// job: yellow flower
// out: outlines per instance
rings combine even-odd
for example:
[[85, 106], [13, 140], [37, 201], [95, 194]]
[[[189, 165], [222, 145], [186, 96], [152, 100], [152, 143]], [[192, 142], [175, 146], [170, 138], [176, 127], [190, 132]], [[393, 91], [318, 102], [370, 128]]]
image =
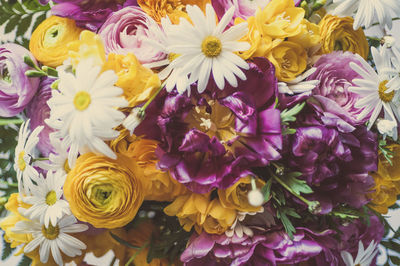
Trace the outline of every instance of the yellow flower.
[[[251, 48], [247, 51], [240, 53], [243, 58], [246, 59], [253, 57], [263, 56], [279, 44], [286, 38], [298, 35], [302, 32], [302, 23], [305, 13], [304, 9], [295, 6], [293, 0], [273, 0], [262, 10], [257, 10], [255, 16], [247, 19], [249, 30], [248, 34], [241, 40], [251, 43]], [[235, 25], [245, 21], [242, 18], [235, 19]]]
[[382, 154], [379, 155], [378, 170], [379, 171], [370, 173], [375, 181], [375, 186], [371, 190], [373, 191], [368, 195], [371, 200], [369, 204], [370, 207], [380, 213], [385, 214], [388, 212], [388, 207], [392, 206], [396, 201], [397, 197], [400, 193], [400, 145], [394, 144], [386, 147], [393, 152], [392, 165], [386, 160]]
[[4, 234], [4, 238], [6, 242], [10, 243], [12, 248], [14, 248], [22, 244], [29, 243], [33, 238], [31, 234], [20, 234], [12, 232], [12, 230], [17, 222], [25, 220], [29, 220], [24, 217], [18, 212], [18, 208], [21, 207], [27, 209], [31, 206], [23, 202], [22, 201], [19, 196], [19, 193], [13, 193], [10, 197], [4, 207], [9, 211], [10, 211], [9, 215], [2, 220], [0, 224], [1, 229], [5, 232]]
[[99, 156], [92, 153], [88, 153], [78, 157], [75, 167], [68, 174], [64, 186], [64, 194], [70, 205], [72, 213], [80, 220], [89, 223], [98, 228], [116, 228], [121, 227], [129, 223], [135, 216], [144, 199], [143, 191], [143, 187], [137, 176], [138, 171], [137, 166], [133, 160], [123, 155], [119, 154], [116, 161], [104, 156]]
[[56, 67], [62, 64], [64, 60], [66, 60], [68, 56], [68, 52], [67, 44], [72, 41], [78, 40], [80, 32], [83, 30], [75, 25], [75, 21], [71, 19], [52, 16], [45, 20], [36, 28], [32, 34], [29, 45], [30, 50], [36, 59], [45, 65], [52, 67]]
[[105, 63], [106, 59], [105, 51], [103, 43], [99, 35], [87, 30], [81, 32], [78, 40], [71, 42], [67, 44], [68, 50], [68, 57], [70, 58], [72, 66], [76, 67], [81, 60], [92, 59], [95, 65], [102, 65]]
[[178, 196], [187, 193], [186, 187], [178, 182], [170, 176], [169, 172], [165, 172], [158, 169], [157, 165], [158, 159], [155, 153], [158, 143], [157, 141], [148, 139], [138, 139], [130, 144], [127, 150], [124, 154], [134, 160], [138, 165], [141, 172], [138, 176], [143, 184], [144, 188], [144, 194], [145, 200], [164, 201], [172, 201]]
[[129, 107], [134, 107], [147, 101], [161, 85], [158, 75], [154, 73], [149, 69], [142, 66], [135, 56], [132, 54], [125, 55], [109, 54], [108, 59], [103, 68], [103, 70], [114, 70], [118, 77], [116, 85], [124, 90], [124, 96], [129, 102]]
[[170, 216], [177, 216], [181, 225], [186, 231], [190, 231], [193, 226], [198, 233], [201, 233], [203, 229], [207, 232], [213, 234], [222, 234], [233, 224], [237, 216], [237, 212], [235, 210], [223, 207], [217, 197], [210, 202], [210, 193], [206, 194], [202, 194], [190, 193], [190, 194], [179, 196], [169, 205], [164, 210], [165, 213]]
[[[220, 200], [223, 207], [235, 209], [242, 212], [255, 212], [259, 211], [262, 207], [255, 207], [249, 204], [248, 199], [248, 192], [251, 191], [251, 176], [246, 177], [242, 178], [232, 186], [224, 190], [218, 190], [218, 195]], [[256, 180], [257, 188], [261, 189], [264, 186], [265, 182], [258, 178]]]
[[307, 66], [307, 54], [304, 48], [300, 45], [294, 42], [284, 41], [280, 45], [276, 47], [269, 53], [268, 53], [267, 57], [275, 67], [277, 77], [279, 81], [285, 81], [285, 82], [293, 80], [305, 70]]
[[353, 24], [354, 20], [350, 17], [339, 17], [330, 15], [326, 15], [319, 23], [320, 29], [322, 52], [325, 54], [330, 53], [336, 50], [348, 51], [359, 54], [365, 59], [367, 59], [369, 51], [369, 46], [367, 40], [363, 31], [360, 27], [356, 32], [353, 28]]
[[306, 19], [303, 19], [303, 20], [300, 26], [301, 30], [302, 31], [298, 34], [292, 37], [288, 38], [289, 41], [295, 42], [299, 44], [305, 48], [305, 49], [313, 47], [319, 45], [321, 40], [320, 31], [320, 27], [316, 24], [310, 22]]
[[197, 5], [203, 10], [205, 10], [206, 3], [210, 3], [210, 0], [137, 0], [139, 6], [151, 17], [160, 24], [162, 18], [168, 15], [168, 16], [172, 23], [179, 24], [180, 17], [189, 18], [185, 10], [185, 5]]

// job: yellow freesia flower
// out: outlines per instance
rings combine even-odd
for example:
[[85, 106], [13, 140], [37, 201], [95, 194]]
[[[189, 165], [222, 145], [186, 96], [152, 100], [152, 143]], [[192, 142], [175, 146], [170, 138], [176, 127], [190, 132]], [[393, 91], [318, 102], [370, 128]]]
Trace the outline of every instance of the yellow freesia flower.
[[307, 55], [306, 51], [302, 46], [297, 43], [288, 41], [284, 41], [270, 52], [268, 53], [267, 57], [275, 67], [276, 75], [279, 81], [290, 81], [294, 79], [299, 75], [304, 72], [307, 66]]
[[303, 20], [300, 26], [301, 30], [300, 33], [292, 37], [288, 38], [288, 41], [296, 42], [306, 49], [309, 48], [314, 47], [320, 44], [321, 39], [320, 32], [320, 27], [316, 24], [310, 22], [306, 19], [303, 19]]
[[386, 147], [393, 152], [392, 165], [386, 160], [381, 153], [379, 157], [378, 168], [377, 172], [370, 173], [375, 181], [375, 186], [371, 190], [372, 192], [368, 195], [371, 200], [369, 206], [376, 211], [385, 215], [388, 211], [388, 207], [392, 206], [396, 201], [397, 197], [400, 193], [400, 145], [394, 144]]
[[358, 30], [354, 30], [353, 27], [354, 19], [350, 17], [339, 17], [330, 15], [326, 15], [319, 23], [320, 29], [322, 52], [325, 54], [330, 53], [336, 50], [348, 51], [359, 54], [365, 59], [367, 59], [369, 52], [369, 46], [364, 32], [360, 27]]
[[67, 44], [72, 41], [78, 40], [80, 33], [83, 29], [77, 27], [74, 20], [55, 16], [51, 16], [42, 22], [33, 32], [30, 40], [29, 47], [30, 50], [36, 59], [45, 65], [52, 67], [56, 67], [62, 64], [68, 57], [68, 52]]
[[144, 197], [142, 184], [137, 176], [138, 172], [137, 165], [132, 159], [124, 155], [118, 154], [116, 161], [104, 156], [99, 156], [92, 153], [88, 153], [78, 157], [75, 167], [68, 174], [64, 186], [64, 194], [70, 205], [72, 213], [80, 220], [89, 223], [98, 228], [117, 228], [125, 225], [132, 221], [143, 201]]

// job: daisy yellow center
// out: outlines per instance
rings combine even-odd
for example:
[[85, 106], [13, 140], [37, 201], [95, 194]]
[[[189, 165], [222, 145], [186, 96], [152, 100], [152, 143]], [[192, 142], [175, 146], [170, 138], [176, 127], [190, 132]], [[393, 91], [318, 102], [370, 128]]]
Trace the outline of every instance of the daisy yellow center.
[[17, 164], [19, 169], [22, 171], [24, 171], [26, 167], [26, 163], [24, 159], [25, 152], [23, 151], [21, 151], [18, 156], [18, 160]]
[[69, 173], [71, 170], [69, 166], [69, 164], [68, 159], [66, 159], [63, 166], [66, 173]]
[[91, 97], [89, 93], [85, 91], [80, 91], [75, 95], [74, 100], [74, 105], [77, 110], [82, 111], [86, 109], [87, 109], [91, 102]]
[[219, 38], [212, 36], [207, 36], [203, 41], [201, 47], [203, 52], [205, 56], [210, 57], [215, 57], [219, 56], [222, 51], [222, 44]]
[[46, 196], [46, 204], [50, 206], [55, 204], [57, 201], [57, 196], [55, 191], [53, 190], [49, 192], [48, 192]]
[[42, 227], [42, 231], [43, 235], [46, 239], [53, 240], [57, 238], [59, 234], [59, 230], [60, 231], [58, 226], [55, 226], [55, 227], [50, 224], [49, 225], [47, 228], [43, 225]]
[[393, 91], [389, 93], [386, 93], [387, 89], [386, 84], [389, 82], [386, 80], [384, 81], [382, 81], [379, 85], [379, 96], [382, 101], [386, 103], [389, 102], [391, 102], [394, 97], [395, 92]]

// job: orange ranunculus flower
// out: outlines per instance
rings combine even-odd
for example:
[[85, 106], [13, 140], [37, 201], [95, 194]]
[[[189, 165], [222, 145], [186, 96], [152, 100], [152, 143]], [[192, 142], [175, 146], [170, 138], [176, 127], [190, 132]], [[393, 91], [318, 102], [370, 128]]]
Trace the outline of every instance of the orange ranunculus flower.
[[67, 44], [72, 41], [78, 40], [80, 33], [83, 29], [77, 27], [74, 20], [55, 16], [51, 16], [45, 20], [33, 31], [29, 45], [29, 49], [36, 59], [45, 65], [52, 67], [56, 67], [62, 64], [68, 57], [68, 52]]
[[339, 17], [330, 15], [326, 15], [319, 23], [320, 28], [321, 42], [321, 49], [324, 54], [330, 53], [336, 50], [348, 51], [359, 54], [365, 59], [367, 59], [369, 52], [369, 46], [365, 35], [362, 29], [354, 30], [353, 27], [354, 19], [350, 17]]
[[141, 173], [139, 177], [144, 185], [144, 194], [145, 200], [164, 201], [173, 201], [178, 196], [187, 193], [187, 190], [185, 186], [178, 182], [170, 176], [169, 172], [162, 171], [157, 167], [158, 159], [155, 153], [158, 143], [157, 141], [148, 139], [138, 139], [131, 143], [124, 154], [133, 159], [138, 164], [138, 168], [141, 169]]
[[270, 53], [268, 53], [267, 57], [275, 67], [277, 77], [279, 81], [291, 81], [304, 72], [307, 66], [307, 54], [305, 50], [302, 46], [297, 43], [288, 41], [285, 41], [273, 49]]
[[143, 190], [143, 186], [138, 177], [139, 170], [137, 165], [131, 158], [118, 153], [116, 161], [104, 156], [96, 155], [92, 153], [88, 153], [78, 157], [75, 167], [68, 174], [64, 186], [64, 194], [70, 205], [72, 213], [80, 220], [89, 223], [98, 228], [117, 228], [125, 225], [132, 221], [136, 214], [144, 199]]
[[210, 193], [202, 194], [191, 193], [185, 195], [179, 196], [169, 205], [164, 210], [165, 213], [170, 216], [177, 216], [180, 223], [186, 231], [190, 231], [193, 226], [198, 233], [201, 233], [203, 229], [208, 233], [215, 234], [222, 234], [233, 224], [237, 216], [236, 210], [223, 207], [218, 198], [211, 200], [210, 197]]
[[185, 10], [186, 5], [197, 5], [203, 10], [205, 10], [206, 3], [210, 3], [210, 0], [181, 0], [183, 1], [177, 0], [137, 0], [139, 6], [151, 17], [160, 24], [162, 18], [168, 15], [168, 16], [172, 23], [179, 24], [180, 17], [189, 18]]
[[159, 80], [158, 75], [154, 73], [149, 69], [141, 65], [137, 58], [133, 54], [121, 55], [110, 53], [107, 61], [103, 66], [103, 70], [114, 70], [118, 77], [116, 85], [124, 90], [123, 96], [129, 101], [129, 106], [134, 107], [147, 101], [161, 85], [161, 81]]
[[378, 168], [377, 172], [372, 172], [371, 174], [375, 181], [375, 186], [371, 189], [372, 191], [368, 196], [371, 200], [369, 206], [376, 211], [385, 215], [388, 211], [388, 207], [392, 206], [397, 200], [397, 197], [400, 193], [400, 145], [394, 144], [387, 147], [394, 153], [392, 160], [393, 166], [386, 160], [381, 153], [379, 157]]
[[[228, 208], [235, 209], [241, 212], [256, 212], [260, 210], [261, 206], [256, 207], [249, 204], [248, 199], [248, 192], [251, 191], [251, 176], [246, 177], [242, 178], [232, 186], [224, 190], [218, 190], [218, 195], [221, 203], [223, 207]], [[256, 182], [257, 187], [260, 189], [264, 186], [265, 182], [257, 177]]]
[[[262, 10], [257, 10], [255, 16], [247, 19], [249, 31], [247, 35], [241, 39], [251, 44], [251, 48], [247, 51], [241, 52], [240, 55], [245, 59], [253, 57], [265, 56], [270, 51], [288, 37], [292, 37], [298, 35], [302, 32], [302, 24], [305, 13], [304, 9], [295, 6], [293, 0], [273, 0]], [[244, 20], [240, 18], [235, 19], [235, 25], [244, 22]]]

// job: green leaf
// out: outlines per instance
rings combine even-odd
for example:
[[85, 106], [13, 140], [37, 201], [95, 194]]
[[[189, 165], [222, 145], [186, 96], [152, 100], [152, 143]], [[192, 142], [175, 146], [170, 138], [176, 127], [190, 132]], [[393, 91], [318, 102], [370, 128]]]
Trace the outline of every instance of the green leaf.
[[261, 190], [261, 191], [264, 196], [265, 202], [269, 201], [271, 197], [271, 190], [272, 182], [272, 178], [270, 178], [266, 183]]
[[392, 263], [394, 263], [396, 265], [400, 265], [400, 258], [395, 256], [389, 256], [390, 259]]
[[287, 125], [288, 125], [289, 122], [293, 122], [296, 121], [296, 115], [301, 112], [305, 105], [305, 102], [298, 104], [290, 109], [286, 109], [281, 112], [281, 118], [282, 124]]
[[10, 256], [15, 248], [11, 248], [10, 243], [6, 242], [3, 237], [3, 247], [1, 259], [4, 261], [5, 260]]
[[28, 257], [24, 255], [22, 259], [19, 263], [18, 266], [27, 266], [31, 265], [32, 260]]
[[282, 223], [286, 232], [292, 240], [293, 236], [293, 232], [294, 234], [296, 231], [296, 230], [288, 216], [291, 216], [295, 218], [301, 218], [301, 216], [297, 214], [293, 208], [285, 207], [281, 207], [277, 208], [277, 217]]
[[35, 30], [39, 25], [41, 23], [47, 18], [47, 13], [42, 13], [44, 14], [39, 15], [36, 19], [34, 24], [33, 25], [32, 30]]
[[282, 179], [296, 194], [300, 195], [301, 193], [308, 194], [312, 193], [314, 191], [307, 185], [306, 181], [298, 179], [296, 178], [302, 175], [302, 173], [298, 172], [291, 172], [293, 173], [286, 174]]
[[133, 249], [139, 249], [142, 247], [138, 247], [133, 245], [117, 236], [111, 232], [110, 233], [110, 234], [115, 240], [123, 245]]
[[32, 15], [26, 15], [26, 16], [22, 18], [18, 24], [17, 33], [16, 31], [17, 36], [22, 36], [26, 33], [30, 26], [32, 21]]
[[10, 17], [10, 18], [7, 23], [4, 30], [4, 34], [5, 32], [6, 34], [11, 32], [15, 29], [18, 24], [20, 18], [19, 17], [14, 15], [15, 16]]

